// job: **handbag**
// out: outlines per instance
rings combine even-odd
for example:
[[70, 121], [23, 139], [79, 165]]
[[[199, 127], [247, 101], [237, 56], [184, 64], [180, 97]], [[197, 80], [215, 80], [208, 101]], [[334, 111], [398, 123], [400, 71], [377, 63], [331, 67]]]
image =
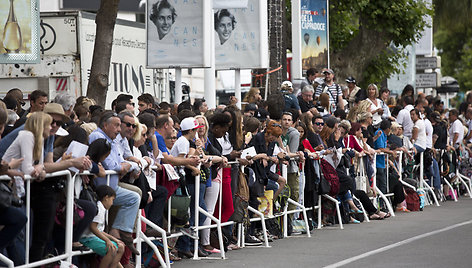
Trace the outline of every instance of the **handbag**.
[[329, 183], [326, 179], [322, 173], [320, 176], [320, 181], [318, 187], [318, 193], [321, 195], [327, 194], [331, 191], [331, 187]]
[[[64, 227], [66, 226], [66, 202], [64, 201], [60, 201], [57, 206], [56, 211], [55, 221], [59, 226]], [[82, 207], [76, 203], [74, 198], [73, 207], [73, 225], [77, 224], [77, 222], [78, 222], [84, 218], [85, 214], [85, 213]]]
[[357, 171], [357, 176], [355, 177], [356, 189], [359, 190], [363, 191], [367, 191], [367, 179], [365, 175], [363, 161], [361, 157], [359, 160]]
[[171, 206], [171, 216], [173, 217], [180, 222], [182, 222], [186, 223], [189, 219], [189, 210], [191, 198], [189, 195], [185, 186], [181, 186], [181, 187], [177, 189], [175, 193], [172, 195]]
[[81, 192], [80, 193], [79, 199], [86, 200], [93, 202], [96, 205], [98, 201], [98, 199], [97, 195], [93, 189], [92, 188], [92, 187], [87, 184], [83, 184], [83, 188]]
[[306, 233], [306, 225], [304, 220], [295, 219], [297, 220], [292, 220], [292, 232], [297, 233], [307, 234]]
[[12, 189], [5, 183], [4, 182], [0, 182], [0, 211], [2, 211], [12, 205], [13, 195]]

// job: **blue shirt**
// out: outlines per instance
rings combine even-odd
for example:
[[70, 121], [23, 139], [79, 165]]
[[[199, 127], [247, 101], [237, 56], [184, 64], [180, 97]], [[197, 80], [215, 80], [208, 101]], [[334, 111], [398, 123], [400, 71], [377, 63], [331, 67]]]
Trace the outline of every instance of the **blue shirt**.
[[155, 133], [158, 145], [159, 150], [163, 153], [165, 153], [170, 154], [166, 146], [165, 141], [163, 136], [161, 135], [156, 131], [155, 132]]
[[285, 106], [284, 111], [288, 111], [292, 109], [299, 110], [300, 110], [299, 102], [298, 101], [297, 97], [293, 94], [285, 94], [284, 96], [285, 102]]
[[[387, 137], [384, 131], [380, 130], [377, 130], [375, 134], [377, 135], [378, 132], [381, 131], [381, 135], [380, 136], [374, 143], [374, 149], [387, 148]], [[386, 168], [385, 161], [385, 155], [377, 155], [376, 160], [376, 167], [379, 168]]]
[[[99, 128], [92, 132], [89, 136], [89, 144], [98, 139], [105, 139], [111, 143], [111, 151], [109, 155], [102, 163], [106, 170], [113, 170], [118, 172], [121, 171], [121, 163], [125, 161], [123, 155], [123, 149], [120, 143], [117, 139], [113, 140], [109, 137]], [[110, 187], [116, 190], [118, 185], [119, 179], [119, 175], [110, 175]], [[107, 181], [105, 176], [100, 178], [96, 178], [95, 182], [97, 186], [105, 184]]]
[[[12, 131], [7, 135], [0, 140], [0, 159], [2, 158], [6, 151], [14, 141], [17, 137], [19, 132], [24, 129], [25, 125], [23, 124], [17, 128]], [[52, 135], [45, 139], [44, 142], [43, 158], [46, 159], [46, 155], [51, 152], [53, 152], [53, 146], [55, 138], [55, 137], [56, 136]]]

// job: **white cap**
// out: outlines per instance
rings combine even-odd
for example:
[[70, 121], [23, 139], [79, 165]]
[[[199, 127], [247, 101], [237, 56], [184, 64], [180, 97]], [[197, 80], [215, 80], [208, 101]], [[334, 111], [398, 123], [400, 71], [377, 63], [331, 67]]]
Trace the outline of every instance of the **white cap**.
[[180, 124], [181, 131], [183, 131], [195, 129], [203, 127], [203, 126], [204, 125], [200, 126], [197, 121], [194, 117], [190, 117], [183, 119]]
[[288, 81], [284, 81], [281, 85], [281, 87], [287, 87], [292, 88], [293, 87], [292, 82], [291, 82], [287, 80]]

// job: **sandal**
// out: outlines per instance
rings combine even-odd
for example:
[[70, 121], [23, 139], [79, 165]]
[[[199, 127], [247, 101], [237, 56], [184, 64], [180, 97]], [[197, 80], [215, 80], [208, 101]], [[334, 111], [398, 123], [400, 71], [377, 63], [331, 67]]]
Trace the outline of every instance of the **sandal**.
[[373, 214], [369, 216], [369, 219], [372, 220], [383, 220], [383, 217], [382, 217], [377, 214]]

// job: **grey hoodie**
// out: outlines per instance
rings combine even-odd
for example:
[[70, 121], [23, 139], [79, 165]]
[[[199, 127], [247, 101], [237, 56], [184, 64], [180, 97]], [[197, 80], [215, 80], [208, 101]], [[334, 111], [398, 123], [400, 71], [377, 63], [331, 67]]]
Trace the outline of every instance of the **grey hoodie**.
[[[290, 127], [287, 131], [286, 135], [283, 136], [287, 138], [288, 138], [288, 147], [291, 153], [294, 153], [298, 151], [300, 135], [297, 129]], [[290, 173], [297, 173], [299, 170], [298, 166], [297, 161], [290, 161], [287, 172]]]

